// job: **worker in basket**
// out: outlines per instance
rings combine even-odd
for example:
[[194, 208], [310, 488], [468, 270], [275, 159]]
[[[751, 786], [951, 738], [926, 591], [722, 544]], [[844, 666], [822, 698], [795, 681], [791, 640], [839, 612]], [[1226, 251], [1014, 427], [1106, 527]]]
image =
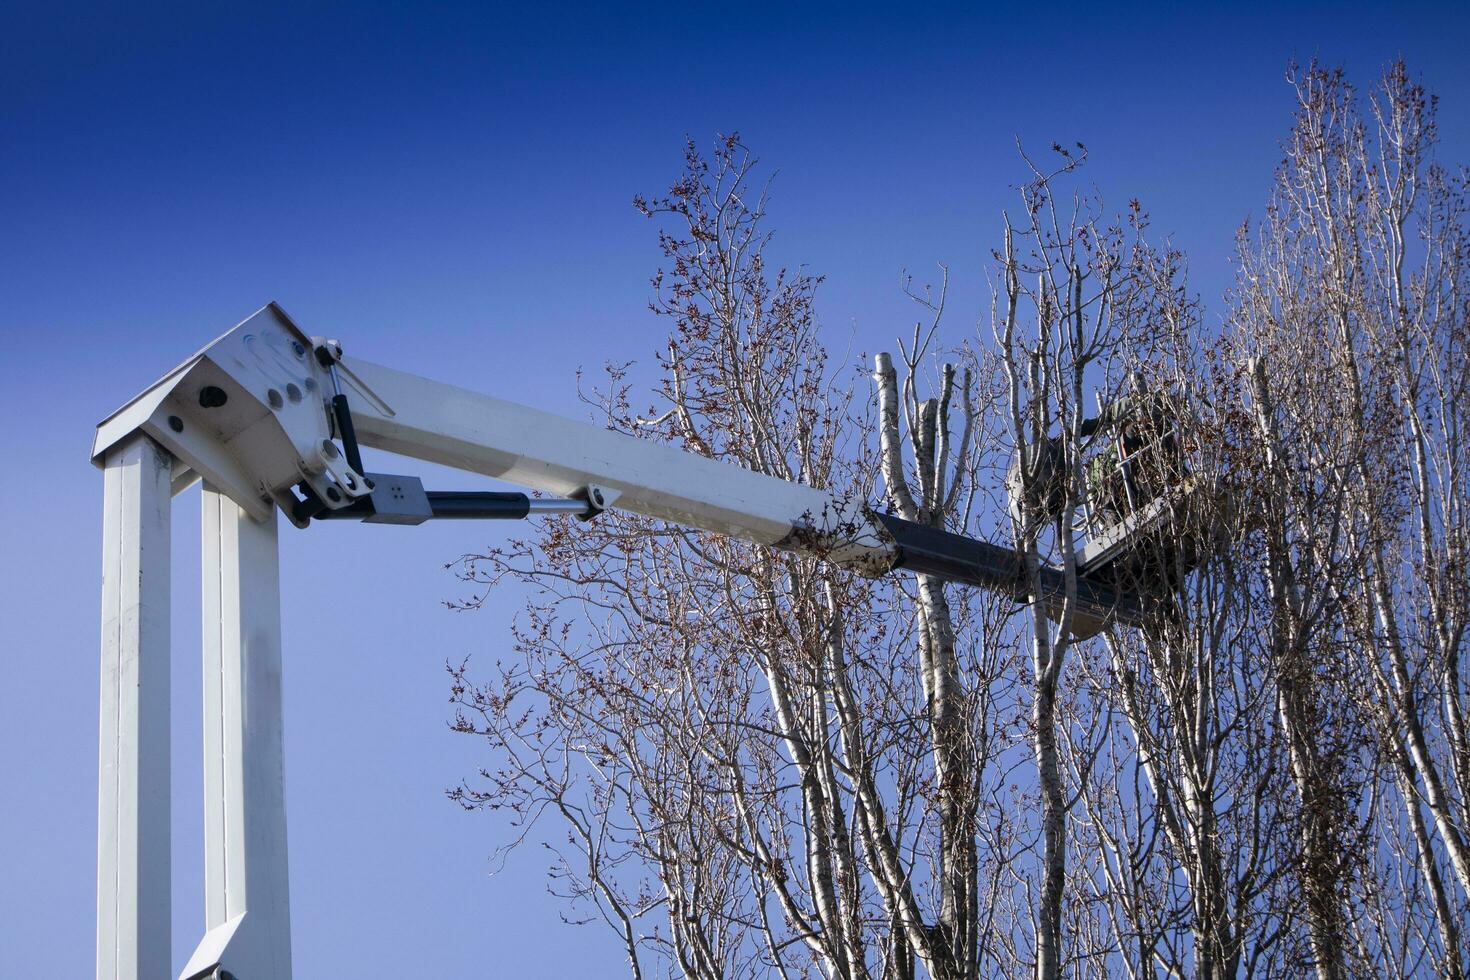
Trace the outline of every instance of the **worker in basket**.
[[1163, 389], [1145, 390], [1135, 375], [1130, 378], [1130, 394], [1109, 403], [1097, 417], [1084, 422], [1082, 430], [1085, 437], [1101, 432], [1113, 435], [1102, 452], [1089, 462], [1086, 469], [1088, 494], [1095, 518], [1104, 525], [1116, 524], [1130, 514], [1144, 507], [1181, 482], [1185, 475], [1178, 429], [1180, 409], [1175, 399]]
[[[1111, 435], [1101, 452], [1087, 463], [1085, 471], [1087, 493], [1095, 520], [1103, 526], [1114, 525], [1131, 513], [1148, 504], [1183, 479], [1185, 475], [1178, 432], [1180, 407], [1171, 395], [1160, 389], [1146, 390], [1140, 378], [1130, 374], [1129, 393], [1107, 404], [1097, 416], [1083, 421], [1080, 433], [1085, 439], [1100, 435]], [[1065, 463], [1061, 439], [1053, 438], [1026, 447], [1026, 458], [1034, 468], [1033, 493], [1044, 515], [1051, 520], [1058, 517], [1065, 498], [1063, 482]], [[1005, 479], [1012, 516], [1018, 527], [1023, 519], [1024, 501], [1021, 454], [1015, 455]]]

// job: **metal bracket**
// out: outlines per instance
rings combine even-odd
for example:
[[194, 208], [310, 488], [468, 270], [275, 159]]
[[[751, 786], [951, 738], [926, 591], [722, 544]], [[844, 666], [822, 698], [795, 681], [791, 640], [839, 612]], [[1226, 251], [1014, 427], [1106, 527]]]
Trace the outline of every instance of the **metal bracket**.
[[362, 473], [332, 441], [326, 392], [331, 376], [311, 354], [311, 341], [274, 302], [214, 341], [103, 422], [98, 429], [91, 458], [100, 467], [108, 449], [140, 430], [148, 435], [200, 477], [227, 494], [256, 520], [265, 520], [278, 504], [299, 527], [306, 525], [293, 511], [291, 487], [304, 482], [329, 510], [345, 507], [368, 492]]
[[420, 479], [410, 476], [374, 473], [367, 475], [373, 490], [364, 502], [372, 512], [363, 518], [364, 523], [403, 525], [411, 526], [421, 524], [434, 516], [433, 509]]
[[621, 495], [620, 491], [596, 484], [589, 484], [570, 494], [570, 499], [585, 501], [588, 506], [586, 512], [578, 515], [579, 519], [586, 521], [594, 520], [615, 503]]

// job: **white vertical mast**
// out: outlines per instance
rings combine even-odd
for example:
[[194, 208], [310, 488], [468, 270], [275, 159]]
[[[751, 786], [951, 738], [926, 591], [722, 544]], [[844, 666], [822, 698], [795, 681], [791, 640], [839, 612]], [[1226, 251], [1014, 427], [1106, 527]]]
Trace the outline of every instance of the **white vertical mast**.
[[97, 971], [98, 980], [147, 980], [170, 975], [170, 555], [171, 455], [140, 433], [111, 447], [103, 460], [104, 488], [98, 834]]
[[218, 966], [241, 978], [266, 977], [288, 980], [291, 976], [286, 824], [284, 799], [281, 634], [277, 518], [273, 512], [266, 521], [256, 521], [228, 496], [206, 483], [202, 492], [202, 526], [205, 860], [206, 933], [181, 975], [188, 978]]

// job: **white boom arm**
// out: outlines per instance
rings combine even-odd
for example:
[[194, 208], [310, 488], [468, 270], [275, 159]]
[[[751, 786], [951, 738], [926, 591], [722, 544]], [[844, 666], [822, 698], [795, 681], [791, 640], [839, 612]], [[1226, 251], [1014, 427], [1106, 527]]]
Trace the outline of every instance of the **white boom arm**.
[[[276, 509], [303, 528], [315, 517], [372, 515], [392, 523], [414, 523], [432, 515], [431, 502], [416, 480], [364, 473], [355, 443], [587, 501], [589, 513], [613, 506], [690, 527], [820, 556], [874, 576], [901, 567], [1028, 597], [1013, 551], [875, 513], [862, 502], [359, 360], [306, 335], [273, 303], [210, 344], [100, 424], [91, 456], [106, 476], [99, 802], [97, 976], [103, 978], [157, 977], [168, 960], [168, 499], [200, 479], [204, 482], [204, 625], [206, 740], [206, 933], [181, 977], [290, 978], [280, 692], [281, 660]], [[1074, 630], [1096, 630], [1109, 616], [1131, 617], [1133, 610], [1103, 587], [1077, 579], [1073, 581]], [[1045, 568], [1040, 599], [1056, 608], [1066, 591], [1059, 572]], [[563, 499], [533, 509], [579, 511], [583, 506]], [[418, 515], [392, 508], [417, 493]]]
[[178, 458], [176, 490], [187, 484], [191, 474], [220, 489], [254, 517], [264, 520], [276, 503], [293, 515], [292, 487], [305, 483], [332, 509], [344, 507], [370, 492], [331, 440], [335, 434], [322, 400], [338, 383], [350, 399], [353, 422], [363, 445], [504, 480], [532, 489], [567, 496], [594, 484], [612, 491], [616, 507], [700, 529], [790, 549], [819, 550], [836, 560], [879, 573], [893, 567], [894, 543], [861, 501], [842, 501], [822, 491], [353, 358], [341, 358], [336, 380], [314, 355], [315, 344], [273, 303], [212, 343], [99, 426], [92, 457], [99, 466], [109, 449], [140, 429]]
[[504, 480], [518, 485], [568, 498], [592, 484], [613, 490], [612, 506], [689, 527], [788, 549], [826, 547], [834, 560], [862, 564], [880, 573], [892, 567], [895, 553], [891, 538], [869, 517], [864, 501], [840, 501], [826, 492], [527, 407], [422, 378], [346, 356], [341, 361], [341, 380], [351, 399], [353, 422], [363, 445]]

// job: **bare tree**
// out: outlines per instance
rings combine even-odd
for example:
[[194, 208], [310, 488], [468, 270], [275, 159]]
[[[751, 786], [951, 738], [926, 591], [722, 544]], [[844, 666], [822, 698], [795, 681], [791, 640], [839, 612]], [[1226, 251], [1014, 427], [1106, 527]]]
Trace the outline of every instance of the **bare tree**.
[[[1239, 274], [1222, 331], [1209, 328], [1180, 251], [1153, 242], [1136, 201], [1116, 217], [1079, 180], [1086, 149], [1056, 147], [1049, 170], [1025, 156], [1019, 210], [1001, 226], [988, 335], [958, 351], [942, 345], [949, 270], [930, 291], [906, 286], [924, 321], [869, 369], [829, 363], [813, 309], [818, 278], [770, 266], [765, 187], [739, 138], [720, 138], [708, 159], [689, 145], [683, 174], [664, 195], [635, 202], [658, 226], [664, 268], [654, 277], [652, 311], [671, 328], [649, 397], [635, 365], [613, 365], [586, 403], [608, 427], [851, 498], [878, 499], [904, 520], [1016, 544], [1018, 596], [952, 588], [930, 576], [867, 578], [821, 561], [615, 512], [578, 527], [545, 522], [528, 539], [462, 559], [471, 607], [504, 581], [529, 589], [509, 659], [492, 670], [452, 667], [456, 729], [490, 742], [492, 763], [450, 794], [467, 808], [507, 814], [512, 847], [541, 834], [557, 854], [552, 881], [576, 921], [604, 921], [622, 941], [632, 976], [1029, 977], [1465, 977], [1470, 961], [1470, 692], [1464, 664], [1470, 608], [1470, 256], [1466, 175], [1434, 164], [1434, 102], [1395, 64], [1363, 107], [1341, 75], [1314, 67], [1290, 73], [1298, 109], [1263, 222], [1239, 235]], [[1144, 625], [1126, 628], [1087, 614], [1078, 591], [1105, 587], [1138, 603]], [[1085, 544], [1131, 528], [1124, 557], [1084, 566]]]
[[1281, 953], [1277, 938], [1290, 920], [1281, 863], [1284, 790], [1280, 739], [1273, 723], [1269, 659], [1259, 639], [1261, 614], [1250, 536], [1253, 522], [1243, 520], [1238, 474], [1242, 453], [1237, 379], [1210, 358], [1215, 342], [1202, 328], [1199, 303], [1187, 293], [1183, 257], [1174, 249], [1139, 246], [1132, 268], [1136, 282], [1129, 316], [1152, 327], [1133, 333], [1128, 365], [1136, 387], [1168, 395], [1167, 431], [1159, 436], [1177, 446], [1177, 454], [1140, 452], [1129, 461], [1136, 484], [1175, 488], [1162, 522], [1141, 533], [1126, 563], [1113, 565], [1114, 581], [1152, 599], [1144, 628], [1108, 632], [1104, 649], [1084, 648], [1075, 686], [1086, 689], [1090, 713], [1069, 725], [1069, 768], [1082, 814], [1075, 823], [1082, 869], [1073, 902], [1089, 891], [1101, 895], [1117, 958], [1109, 973], [1234, 977]]
[[[1081, 195], [1058, 199], [1057, 182], [1083, 164], [1087, 152], [1079, 145], [1075, 151], [1056, 146], [1057, 167], [1047, 172], [1025, 158], [1033, 178], [1021, 188], [1022, 222], [1005, 221], [1003, 249], [997, 254], [1001, 279], [992, 316], [994, 341], [1007, 380], [1005, 420], [1017, 460], [1012, 479], [1017, 491], [1013, 530], [1031, 603], [1028, 623], [1032, 665], [1032, 744], [1040, 789], [1041, 883], [1036, 911], [1035, 970], [1037, 978], [1058, 978], [1063, 972], [1063, 903], [1066, 874], [1066, 822], [1070, 804], [1062, 770], [1058, 707], [1063, 665], [1078, 636], [1095, 632], [1078, 613], [1078, 516], [1084, 505], [1084, 454], [1089, 438], [1086, 394], [1095, 378], [1115, 390], [1124, 380], [1128, 351], [1147, 344], [1148, 321], [1135, 316], [1144, 284], [1137, 265], [1143, 254], [1136, 203], [1127, 222], [1108, 223], [1099, 200]], [[1047, 563], [1062, 568], [1066, 592], [1059, 601], [1047, 598], [1040, 573]]]
[[[618, 514], [572, 531], [547, 523], [534, 540], [464, 559], [465, 574], [485, 587], [515, 577], [536, 589], [516, 630], [516, 662], [488, 681], [472, 682], [463, 667], [455, 669], [456, 728], [490, 740], [500, 764], [452, 794], [468, 808], [507, 808], [520, 828], [550, 811], [570, 828], [556, 879], [569, 897], [605, 920], [621, 937], [634, 975], [673, 968], [689, 977], [789, 975], [974, 977], [994, 950], [977, 853], [977, 811], [996, 745], [988, 683], [1004, 674], [1000, 651], [986, 638], [1004, 606], [975, 593], [953, 601], [934, 581], [867, 580], [818, 561]], [[750, 182], [754, 161], [733, 136], [707, 162], [691, 145], [684, 175], [664, 197], [637, 202], [644, 213], [661, 219], [666, 269], [655, 278], [654, 310], [673, 325], [657, 405], [637, 413], [621, 368], [595, 402], [608, 425], [773, 475], [866, 497], [880, 461], [869, 450], [870, 416], [854, 410], [827, 369], [810, 308], [816, 279], [765, 268], [764, 193]], [[937, 400], [918, 400], [915, 387], [925, 340], [909, 356], [902, 410], [888, 362], [880, 361], [882, 464], [890, 497], [903, 514], [939, 527], [963, 514], [980, 436], [969, 372], [945, 367]], [[898, 412], [905, 412], [912, 478], [898, 448]]]
[[[1291, 75], [1299, 110], [1267, 218], [1244, 254], [1235, 328], [1260, 357], [1252, 365], [1253, 393], [1276, 500], [1291, 500], [1272, 540], [1274, 582], [1282, 603], [1287, 648], [1305, 645], [1308, 633], [1337, 634], [1333, 662], [1352, 666], [1336, 693], [1357, 705], [1391, 774], [1391, 795], [1409, 838], [1425, 903], [1410, 903], [1406, 915], [1431, 914], [1438, 936], [1437, 970], [1444, 976], [1463, 977], [1465, 896], [1470, 886], [1463, 731], [1467, 692], [1459, 672], [1465, 653], [1467, 539], [1464, 428], [1469, 415], [1466, 347], [1466, 240], [1464, 180], [1433, 165], [1434, 105], [1399, 62], [1387, 69], [1363, 116], [1355, 93], [1341, 74], [1314, 65]], [[1293, 765], [1305, 800], [1338, 797], [1345, 787], [1316, 786], [1322, 730], [1342, 731], [1303, 707]], [[1324, 906], [1341, 902], [1336, 878], [1317, 883], [1319, 964], [1330, 957], [1326, 945], [1343, 939]], [[1341, 804], [1306, 807], [1320, 810], [1320, 850], [1336, 851], [1345, 816]], [[1286, 698], [1321, 698], [1322, 673], [1314, 669]], [[1317, 874], [1346, 874], [1341, 862], [1324, 858], [1311, 864]], [[1397, 822], [1380, 813], [1379, 834], [1393, 836]]]

